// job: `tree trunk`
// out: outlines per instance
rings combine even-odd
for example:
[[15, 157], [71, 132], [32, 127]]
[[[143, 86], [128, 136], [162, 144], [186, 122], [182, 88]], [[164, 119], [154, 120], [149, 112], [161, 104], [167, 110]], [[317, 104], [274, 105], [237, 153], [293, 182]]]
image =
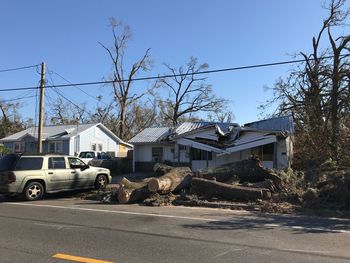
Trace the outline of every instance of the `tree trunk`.
[[190, 168], [188, 167], [176, 167], [166, 174], [158, 178], [153, 178], [149, 181], [148, 186], [149, 191], [154, 192], [158, 192], [162, 194], [164, 194], [172, 192], [177, 192], [180, 190], [190, 186], [192, 177], [192, 172]]
[[119, 133], [119, 138], [122, 138], [120, 139], [125, 140], [124, 135], [125, 129], [124, 125], [125, 127], [125, 113], [126, 107], [124, 103], [121, 103], [120, 108], [120, 116]]
[[160, 163], [156, 163], [153, 168], [153, 170], [157, 176], [161, 176], [166, 174], [170, 172], [175, 167], [164, 164]]
[[259, 199], [267, 199], [271, 198], [271, 192], [267, 189], [256, 188], [239, 186], [222, 183], [213, 180], [209, 180], [200, 178], [192, 178], [192, 187], [191, 189], [193, 193], [206, 198], [211, 198], [216, 197], [221, 198], [226, 200], [249, 201], [253, 201]]
[[242, 182], [249, 182], [253, 183], [263, 181], [267, 179], [272, 180], [277, 188], [281, 190], [283, 189], [282, 184], [282, 180], [271, 170], [263, 168], [261, 163], [259, 159], [255, 158], [248, 159], [224, 165], [219, 167], [206, 169], [201, 170], [196, 173], [196, 177], [208, 179], [214, 179], [219, 182], [226, 182], [230, 181], [235, 180]]
[[142, 201], [147, 198], [151, 195], [151, 192], [148, 190], [147, 185], [151, 178], [146, 179], [141, 182], [132, 182], [125, 178], [123, 178], [120, 183], [119, 183], [121, 187], [118, 192], [118, 199], [119, 203], [124, 204], [129, 203], [133, 203], [137, 202]]

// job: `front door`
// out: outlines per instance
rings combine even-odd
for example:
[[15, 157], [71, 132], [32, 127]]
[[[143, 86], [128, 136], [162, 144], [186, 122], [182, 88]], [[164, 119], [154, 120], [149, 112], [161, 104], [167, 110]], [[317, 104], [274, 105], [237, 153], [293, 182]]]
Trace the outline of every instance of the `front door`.
[[63, 157], [52, 157], [48, 158], [48, 169], [46, 172], [47, 177], [49, 182], [47, 186], [49, 191], [55, 191], [65, 189], [69, 189], [70, 177], [70, 171], [66, 166], [65, 158]]
[[69, 164], [71, 169], [70, 178], [70, 182], [71, 188], [83, 188], [91, 186], [94, 184], [94, 178], [92, 178], [91, 170], [84, 162], [77, 158], [73, 157], [68, 157]]

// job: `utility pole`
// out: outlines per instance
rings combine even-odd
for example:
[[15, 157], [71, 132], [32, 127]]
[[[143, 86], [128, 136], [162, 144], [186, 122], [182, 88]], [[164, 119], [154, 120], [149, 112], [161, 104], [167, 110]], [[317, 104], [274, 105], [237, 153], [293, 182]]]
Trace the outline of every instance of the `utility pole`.
[[44, 61], [41, 65], [41, 74], [40, 93], [40, 99], [39, 114], [39, 118], [38, 137], [38, 147], [37, 151], [40, 153], [42, 153], [42, 136], [43, 124], [44, 106], [44, 100], [45, 82], [45, 65]]

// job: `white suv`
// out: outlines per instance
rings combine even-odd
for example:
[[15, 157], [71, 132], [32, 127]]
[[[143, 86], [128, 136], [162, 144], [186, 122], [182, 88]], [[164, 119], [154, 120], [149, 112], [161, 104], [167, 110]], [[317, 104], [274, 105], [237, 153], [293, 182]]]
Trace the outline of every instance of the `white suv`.
[[11, 195], [21, 194], [23, 193], [27, 200], [33, 201], [41, 199], [45, 193], [51, 193], [70, 190], [96, 188], [105, 188], [107, 184], [111, 182], [112, 178], [108, 169], [97, 167], [91, 167], [78, 158], [72, 156], [52, 154], [36, 154], [24, 155], [10, 154], [0, 158], [0, 194]]

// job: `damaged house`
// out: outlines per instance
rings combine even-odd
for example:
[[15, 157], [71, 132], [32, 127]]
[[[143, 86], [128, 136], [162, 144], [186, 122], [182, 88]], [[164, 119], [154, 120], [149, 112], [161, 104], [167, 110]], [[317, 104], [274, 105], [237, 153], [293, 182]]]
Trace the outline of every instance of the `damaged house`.
[[151, 171], [155, 163], [159, 162], [177, 166], [188, 166], [194, 171], [204, 168], [211, 167], [216, 167], [224, 164], [249, 158], [251, 156], [258, 156], [265, 168], [272, 168], [281, 169], [290, 167], [293, 155], [293, 140], [294, 128], [291, 116], [285, 116], [249, 123], [242, 126], [234, 123], [196, 122], [186, 122], [175, 128], [164, 127], [154, 128], [147, 128], [138, 134], [128, 142], [134, 146], [133, 159], [133, 168], [135, 172], [146, 171]]

